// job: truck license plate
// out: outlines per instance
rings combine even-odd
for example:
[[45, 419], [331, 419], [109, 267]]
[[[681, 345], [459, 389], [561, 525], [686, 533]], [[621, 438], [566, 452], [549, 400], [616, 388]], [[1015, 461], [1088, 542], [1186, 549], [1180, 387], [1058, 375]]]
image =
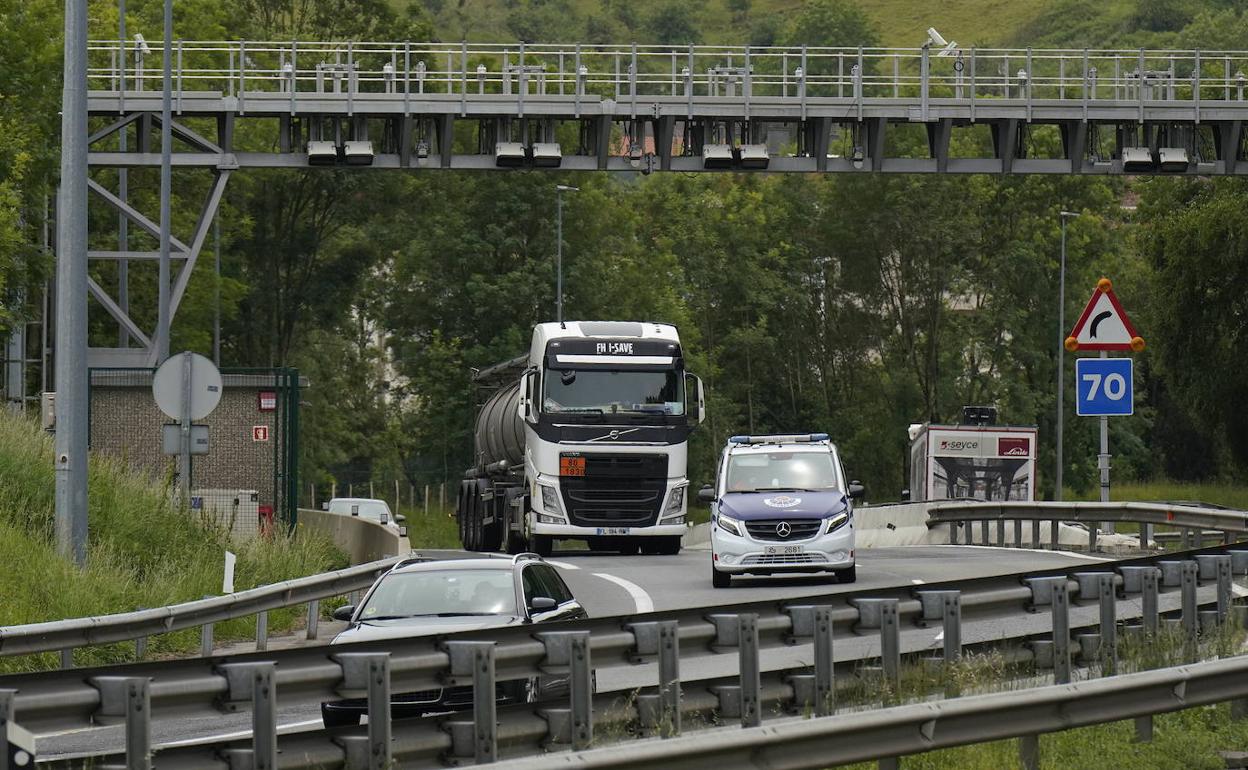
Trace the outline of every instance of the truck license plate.
[[803, 552], [803, 547], [799, 545], [786, 545], [782, 546], [764, 546], [764, 555], [788, 555], [799, 554]]
[[614, 536], [625, 535], [629, 535], [632, 529], [628, 527], [599, 527], [595, 529], [597, 535], [609, 535]]

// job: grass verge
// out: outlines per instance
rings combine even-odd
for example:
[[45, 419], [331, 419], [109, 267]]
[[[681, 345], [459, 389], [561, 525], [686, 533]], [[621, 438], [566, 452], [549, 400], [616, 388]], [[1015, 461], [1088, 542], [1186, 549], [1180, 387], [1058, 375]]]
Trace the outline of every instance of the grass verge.
[[[227, 536], [172, 506], [165, 488], [109, 457], [91, 456], [89, 467], [89, 538], [87, 566], [81, 570], [56, 553], [54, 533], [54, 479], [51, 438], [27, 419], [0, 412], [0, 565], [0, 626], [124, 612], [144, 607], [160, 607], [221, 592], [224, 552], [228, 549], [238, 554], [234, 588], [240, 590], [345, 566], [346, 558], [328, 538], [309, 532], [232, 545]], [[74, 659], [80, 665], [93, 665], [134, 659], [132, 642], [77, 650]], [[195, 649], [199, 632], [190, 630], [153, 637], [149, 644], [149, 656], [161, 656]], [[0, 658], [0, 673], [54, 668], [60, 660], [53, 655]], [[253, 617], [216, 625], [217, 640], [254, 636]], [[302, 613], [301, 608], [270, 612], [270, 633], [292, 629]]]

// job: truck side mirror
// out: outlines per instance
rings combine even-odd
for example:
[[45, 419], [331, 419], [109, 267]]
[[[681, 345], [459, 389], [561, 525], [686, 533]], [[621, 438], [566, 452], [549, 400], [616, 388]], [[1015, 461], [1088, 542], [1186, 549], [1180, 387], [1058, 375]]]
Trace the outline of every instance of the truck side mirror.
[[686, 373], [686, 386], [687, 414], [689, 419], [695, 424], [701, 424], [705, 418], [705, 399], [704, 386], [700, 377]]
[[536, 411], [534, 404], [536, 396], [535, 392], [537, 371], [529, 370], [522, 377], [518, 403], [519, 417], [530, 424], [537, 424]]
[[901, 501], [905, 502], [909, 502], [911, 498], [911, 494], [909, 488], [901, 490]]
[[849, 496], [854, 499], [862, 499], [865, 495], [865, 488], [860, 481], [854, 480], [849, 483]]
[[330, 510], [329, 509], [329, 503], [327, 502], [322, 502], [321, 505], [321, 510], [326, 511]]
[[709, 485], [702, 486], [697, 494], [698, 501], [704, 503], [712, 503], [715, 499], [715, 495], [713, 487]]

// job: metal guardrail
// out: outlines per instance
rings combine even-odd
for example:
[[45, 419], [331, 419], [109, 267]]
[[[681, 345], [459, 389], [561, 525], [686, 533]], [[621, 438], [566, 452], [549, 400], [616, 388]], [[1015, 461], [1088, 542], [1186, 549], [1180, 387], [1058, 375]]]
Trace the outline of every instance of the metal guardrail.
[[[1248, 550], [1222, 547], [1199, 553], [1169, 554], [1119, 562], [921, 586], [834, 594], [818, 597], [587, 620], [542, 627], [525, 626], [431, 637], [250, 654], [1, 678], [0, 689], [17, 689], [6, 699], [18, 724], [35, 730], [82, 727], [130, 714], [130, 767], [148, 767], [151, 714], [208, 715], [252, 707], [253, 739], [216, 754], [258, 767], [275, 765], [277, 692], [284, 708], [313, 707], [323, 701], [351, 697], [368, 698], [370, 718], [368, 728], [315, 732], [282, 739], [282, 766], [383, 767], [393, 759], [491, 761], [514, 750], [533, 751], [546, 744], [588, 747], [594, 735], [592, 670], [657, 662], [657, 683], [623, 705], [630, 719], [653, 731], [679, 732], [682, 704], [681, 664], [692, 659], [728, 655], [737, 658], [736, 683], [717, 686], [715, 712], [738, 716], [747, 727], [761, 721], [762, 681], [789, 688], [793, 704], [826, 714], [834, 687], [833, 645], [876, 636], [883, 675], [895, 681], [900, 672], [903, 627], [940, 625], [946, 661], [962, 654], [962, 621], [1040, 612], [1051, 616], [1051, 638], [1039, 640], [1014, 623], [1008, 635], [1029, 639], [1030, 654], [1060, 682], [1070, 681], [1075, 651], [1088, 660], [1116, 649], [1119, 594], [1139, 601], [1142, 631], [1160, 629], [1160, 598], [1172, 594], [1179, 598], [1179, 626], [1193, 641], [1201, 630], [1224, 621], [1231, 609], [1232, 572], [1248, 573]], [[390, 693], [469, 684], [475, 689], [475, 713], [409, 728], [388, 720]], [[570, 699], [505, 710], [502, 724], [494, 700], [495, 682], [552, 674], [571, 676]], [[780, 681], [760, 670], [760, 653], [795, 644], [812, 644], [813, 668]], [[1090, 633], [1073, 633], [1070, 611], [1072, 602], [1097, 608]], [[1190, 512], [1190, 516], [1210, 516], [1236, 531], [1243, 525], [1243, 512]], [[1201, 612], [1197, 599], [1201, 579], [1215, 586], [1212, 610]], [[206, 760], [200, 747], [195, 762]]]
[[[1134, 103], [1243, 101], [1248, 52], [1223, 50], [1063, 49], [959, 49], [941, 53], [926, 48], [875, 48], [538, 44], [445, 44], [424, 42], [218, 41], [177, 41], [173, 67], [175, 107], [181, 111], [183, 96], [206, 92], [240, 99], [283, 93], [294, 103], [299, 94], [338, 95], [345, 99], [374, 94], [400, 94], [424, 97], [537, 96], [597, 97], [614, 101], [717, 98], [773, 99], [842, 98], [856, 101], [919, 96], [926, 107], [927, 99], [1053, 101], [1080, 104], [1097, 101]], [[89, 44], [91, 89], [137, 95], [152, 88], [160, 73], [146, 63], [144, 48], [133, 41], [97, 40]]]
[[[152, 635], [201, 626], [201, 654], [207, 656], [212, 652], [212, 625], [218, 622], [255, 615], [265, 619], [269, 610], [307, 603], [309, 607], [309, 638], [316, 638], [316, 622], [319, 617], [319, 600], [366, 589], [374, 582], [379, 573], [388, 569], [401, 559], [396, 557], [312, 576], [285, 581], [227, 595], [134, 612], [5, 627], [0, 627], [0, 656], [22, 655], [61, 651], [63, 664], [71, 662], [73, 648], [143, 639]], [[267, 639], [267, 623], [260, 619], [258, 623], [257, 648], [263, 650]]]
[[[819, 768], [1019, 737], [1022, 765], [1029, 770], [1040, 768], [1039, 734], [1129, 719], [1145, 719], [1150, 732], [1152, 715], [1230, 701], [1237, 717], [1248, 715], [1248, 658], [1237, 658], [1110, 677], [1093, 681], [931, 702], [832, 717], [788, 720], [753, 729], [713, 729], [674, 739], [629, 744], [626, 751], [613, 747], [559, 756], [558, 767], [591, 770], [648, 770], [652, 768], [781, 768], [799, 770]], [[554, 764], [548, 756], [498, 764], [499, 770], [544, 770]]]

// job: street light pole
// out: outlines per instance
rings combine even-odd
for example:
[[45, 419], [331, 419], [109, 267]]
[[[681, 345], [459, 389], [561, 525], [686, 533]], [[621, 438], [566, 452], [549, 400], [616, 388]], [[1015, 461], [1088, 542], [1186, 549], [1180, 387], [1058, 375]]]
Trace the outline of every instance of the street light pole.
[[1066, 330], [1064, 316], [1066, 260], [1066, 234], [1067, 218], [1077, 217], [1080, 213], [1063, 210], [1059, 212], [1061, 223], [1061, 250], [1059, 274], [1059, 305], [1057, 347], [1057, 370], [1056, 447], [1054, 500], [1060, 502], [1063, 498], [1064, 434], [1064, 361]]
[[579, 191], [579, 188], [566, 185], [556, 185], [557, 207], [557, 293], [556, 300], [557, 322], [563, 324], [563, 287], [562, 264], [562, 193], [566, 191], [571, 192]]

